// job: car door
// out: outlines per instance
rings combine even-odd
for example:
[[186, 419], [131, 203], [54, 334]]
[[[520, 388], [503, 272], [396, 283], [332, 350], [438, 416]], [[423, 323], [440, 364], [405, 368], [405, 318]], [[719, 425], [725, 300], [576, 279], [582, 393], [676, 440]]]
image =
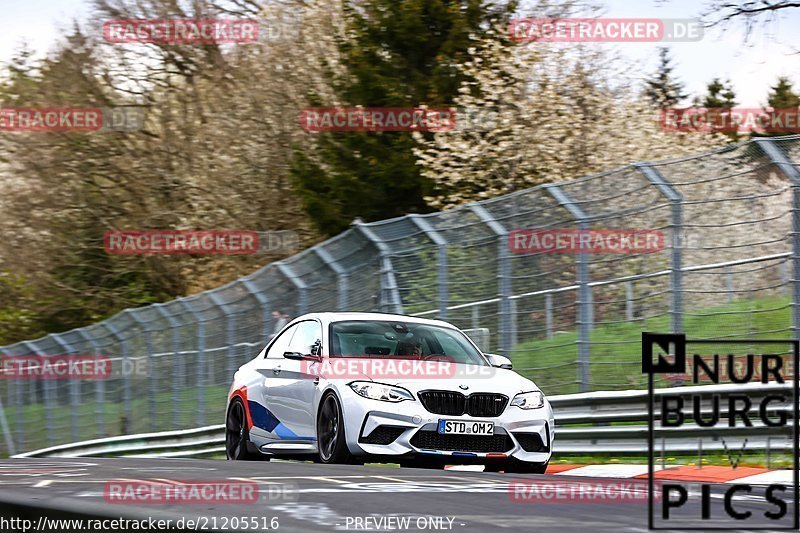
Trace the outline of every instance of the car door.
[[[292, 359], [283, 357], [282, 361], [276, 361], [271, 369], [271, 375], [266, 376], [267, 388], [267, 407], [281, 423], [273, 431], [280, 439], [293, 440], [314, 440], [315, 428], [314, 405], [318, 380], [317, 376], [307, 372], [311, 361]], [[308, 320], [298, 323], [285, 351], [304, 355], [321, 353], [322, 339], [322, 326], [317, 320]]]
[[279, 334], [267, 347], [261, 357], [257, 370], [261, 376], [257, 389], [249, 393], [249, 407], [253, 425], [251, 429], [251, 436], [261, 437], [269, 440], [278, 438], [274, 432], [279, 423], [275, 415], [269, 408], [269, 396], [274, 385], [276, 375], [280, 372], [281, 366], [285, 360], [283, 354], [287, 351], [290, 342], [297, 329], [297, 325], [293, 325]]

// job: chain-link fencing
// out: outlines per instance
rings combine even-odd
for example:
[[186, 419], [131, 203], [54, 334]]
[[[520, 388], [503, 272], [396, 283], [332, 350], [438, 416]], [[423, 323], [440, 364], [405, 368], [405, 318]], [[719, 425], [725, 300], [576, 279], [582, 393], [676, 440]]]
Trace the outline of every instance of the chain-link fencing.
[[[285, 319], [314, 311], [380, 311], [438, 318], [479, 333], [484, 350], [511, 356], [516, 370], [532, 379], [548, 394], [642, 387], [640, 344], [641, 331], [681, 331], [694, 338], [797, 338], [800, 325], [800, 136], [755, 139], [710, 153], [675, 160], [636, 164], [567, 182], [545, 185], [431, 215], [414, 215], [373, 223], [355, 222], [347, 232], [225, 286], [170, 302], [127, 310], [91, 326], [0, 348], [3, 358], [99, 355], [108, 358], [112, 371], [103, 379], [46, 379], [6, 375], [0, 382], [0, 421], [7, 430], [6, 452], [18, 452], [62, 443], [121, 434], [195, 427], [222, 422], [226, 395], [234, 369], [254, 356]], [[634, 230], [662, 236], [660, 247], [641, 253], [515, 246], [520, 234], [624, 232]]]

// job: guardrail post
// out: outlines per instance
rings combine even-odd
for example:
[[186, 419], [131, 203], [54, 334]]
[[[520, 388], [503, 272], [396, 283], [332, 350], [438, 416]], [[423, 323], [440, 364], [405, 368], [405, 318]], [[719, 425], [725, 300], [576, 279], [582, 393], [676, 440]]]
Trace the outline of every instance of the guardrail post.
[[497, 237], [497, 247], [498, 291], [500, 323], [499, 333], [500, 343], [499, 353], [510, 358], [515, 333], [512, 329], [510, 297], [511, 293], [511, 268], [509, 254], [508, 232], [503, 225], [499, 222], [479, 203], [472, 203], [467, 206]]
[[[587, 392], [590, 388], [590, 353], [591, 349], [590, 340], [593, 319], [592, 298], [590, 282], [588, 253], [580, 252], [577, 256], [578, 308], [578, 324], [579, 328], [578, 349], [578, 368], [579, 374], [578, 378], [581, 392]], [[578, 204], [573, 201], [558, 185], [545, 185], [544, 189], [548, 191], [559, 204], [563, 207], [574, 217], [578, 224], [578, 228], [582, 233], [589, 230], [589, 217]]]
[[111, 320], [107, 320], [100, 323], [107, 329], [120, 345], [122, 351], [120, 355], [122, 356], [121, 373], [123, 384], [123, 414], [129, 428], [132, 419], [131, 398], [130, 376], [129, 375], [130, 367], [127, 363], [129, 362], [129, 352], [126, 338], [122, 336], [121, 332], [113, 324]]
[[[100, 437], [105, 436], [104, 406], [105, 400], [105, 380], [110, 376], [106, 375], [101, 377], [95, 377], [95, 399], [96, 405], [95, 412], [97, 432]], [[101, 350], [95, 337], [85, 328], [79, 328], [74, 331], [79, 334], [82, 338], [92, 346], [93, 353], [94, 358], [106, 356], [100, 354]]]
[[415, 214], [407, 216], [437, 247], [437, 285], [438, 289], [437, 294], [439, 313], [439, 319], [443, 320], [447, 320], [448, 314], [447, 307], [449, 302], [448, 271], [448, 241], [438, 232], [434, 229], [425, 217]]
[[545, 318], [546, 338], [549, 339], [553, 337], [553, 311], [552, 294], [548, 292], [545, 296]]
[[[71, 439], [74, 441], [79, 440], [78, 415], [80, 400], [80, 390], [79, 392], [80, 383], [76, 376], [70, 373], [69, 378], [70, 413]], [[70, 356], [76, 353], [70, 345], [63, 341], [59, 335], [55, 334], [48, 335], [61, 347], [65, 355]]]
[[671, 284], [672, 302], [671, 306], [672, 328], [672, 333], [683, 333], [683, 281], [682, 277], [683, 271], [682, 261], [683, 247], [681, 239], [681, 234], [683, 230], [683, 198], [681, 194], [661, 173], [648, 163], [640, 163], [635, 165], [646, 179], [651, 182], [664, 197], [670, 202], [671, 210], [671, 220], [670, 224], [671, 234]]
[[800, 339], [800, 172], [782, 150], [775, 144], [774, 140], [767, 138], [759, 138], [754, 140], [764, 153], [780, 170], [791, 181], [792, 197], [792, 289], [792, 323], [793, 339]]
[[250, 278], [242, 278], [242, 284], [249, 293], [254, 297], [255, 297], [262, 309], [262, 319], [263, 337], [262, 342], [266, 343], [271, 334], [271, 324], [270, 320], [271, 314], [269, 298], [261, 291], [257, 288]]
[[349, 306], [348, 296], [349, 294], [349, 277], [348, 273], [333, 257], [323, 246], [317, 245], [311, 249], [325, 264], [331, 268], [336, 276], [337, 282], [337, 310], [341, 312], [347, 311]]
[[173, 413], [173, 427], [176, 428], [180, 427], [180, 419], [182, 411], [181, 400], [182, 379], [184, 374], [184, 368], [182, 356], [180, 352], [181, 347], [179, 325], [174, 316], [167, 312], [164, 308], [164, 304], [158, 304], [153, 305], [157, 312], [169, 322], [172, 334], [173, 369], [172, 388], [173, 396], [171, 405]]
[[154, 352], [152, 341], [150, 324], [143, 321], [137, 316], [137, 312], [133, 309], [129, 309], [122, 312], [126, 313], [143, 329], [145, 342], [147, 362], [147, 394], [148, 416], [148, 426], [151, 431], [155, 431], [157, 418], [155, 398], [155, 393], [156, 379], [153, 354]]
[[379, 251], [381, 263], [381, 295], [379, 303], [380, 310], [392, 313], [403, 314], [403, 309], [402, 302], [391, 259], [391, 252], [388, 246], [360, 219], [353, 220], [352, 226], [371, 242]]
[[475, 329], [480, 327], [480, 313], [478, 305], [473, 305], [471, 308], [471, 312], [472, 328]]
[[205, 349], [205, 320], [195, 310], [193, 304], [186, 299], [177, 300], [184, 306], [195, 319], [197, 326], [197, 358], [196, 381], [196, 402], [197, 424], [202, 426], [204, 424], [205, 412], [205, 368], [206, 364]]

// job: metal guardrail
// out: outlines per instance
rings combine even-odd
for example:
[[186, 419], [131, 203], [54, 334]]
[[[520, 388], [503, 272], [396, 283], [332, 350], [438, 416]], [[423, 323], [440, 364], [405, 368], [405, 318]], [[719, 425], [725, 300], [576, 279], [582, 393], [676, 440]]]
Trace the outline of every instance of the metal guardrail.
[[[624, 391], [605, 391], [554, 396], [549, 399], [554, 409], [557, 427], [554, 453], [598, 453], [621, 452], [643, 453], [647, 451], [648, 390], [628, 390]], [[15, 455], [12, 457], [91, 457], [95, 456], [162, 457], [197, 457], [224, 453], [224, 424], [192, 429], [106, 438], [56, 446]], [[658, 429], [655, 433], [657, 449], [669, 452], [686, 452], [698, 450], [698, 438], [704, 437], [703, 449], [709, 451], [721, 451], [731, 447], [721, 439], [730, 436], [748, 439], [750, 449], [790, 450], [793, 446], [788, 433], [782, 438], [774, 436], [776, 429], [771, 427], [772, 436], [764, 436], [764, 424], [755, 423], [751, 426], [738, 425], [733, 427], [721, 426], [709, 428], [687, 423], [679, 427]], [[722, 399], [733, 393], [747, 393], [754, 405], [767, 395], [782, 392], [793, 394], [792, 384], [745, 385], [720, 385], [688, 386], [655, 390], [655, 397], [680, 390], [681, 394], [718, 394]], [[703, 416], [709, 414], [709, 410], [702, 410]]]

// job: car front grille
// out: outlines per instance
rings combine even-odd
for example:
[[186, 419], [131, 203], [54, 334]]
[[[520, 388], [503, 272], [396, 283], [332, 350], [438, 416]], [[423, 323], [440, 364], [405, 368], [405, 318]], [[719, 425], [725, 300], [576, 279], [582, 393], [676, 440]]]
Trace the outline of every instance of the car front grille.
[[359, 442], [366, 444], [387, 445], [395, 441], [407, 428], [395, 426], [381, 425], [376, 428], [366, 437], [360, 437]]
[[423, 430], [417, 432], [412, 438], [410, 443], [417, 448], [430, 450], [472, 452], [481, 453], [500, 453], [508, 451], [513, 447], [513, 443], [507, 434], [499, 434], [483, 436], [479, 435], [442, 435], [435, 431], [427, 431]]
[[502, 394], [484, 393], [476, 393], [466, 396], [458, 392], [450, 391], [425, 391], [419, 393], [419, 397], [425, 409], [434, 414], [453, 416], [459, 416], [466, 414], [477, 417], [497, 417], [505, 410], [509, 399]]

